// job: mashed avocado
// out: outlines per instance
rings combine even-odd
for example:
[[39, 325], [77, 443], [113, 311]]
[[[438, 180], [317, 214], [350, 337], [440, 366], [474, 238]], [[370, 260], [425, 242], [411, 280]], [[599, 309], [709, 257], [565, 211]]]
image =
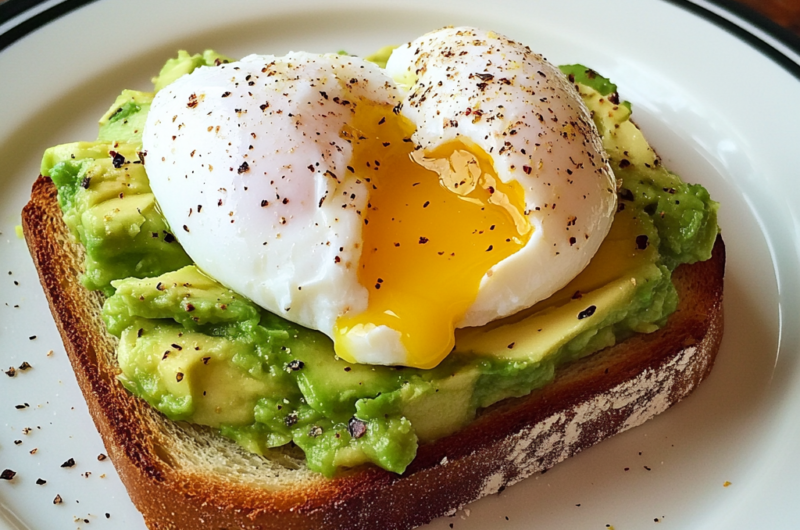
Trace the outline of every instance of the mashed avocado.
[[[717, 232], [716, 205], [702, 186], [686, 184], [665, 168], [630, 119], [631, 105], [620, 101], [615, 84], [580, 65], [561, 67], [578, 86], [593, 115], [619, 182], [619, 207], [611, 231], [590, 266], [561, 291], [520, 314], [477, 328], [458, 330], [455, 351], [433, 370], [350, 364], [335, 357], [330, 338], [275, 316], [201, 273], [184, 253], [158, 209], [146, 176], [146, 154], [141, 151], [141, 131], [154, 94], [125, 90], [101, 119], [98, 140], [56, 146], [45, 153], [41, 172], [54, 180], [66, 223], [86, 249], [85, 285], [108, 295], [102, 312], [110, 332], [119, 338], [118, 358], [121, 384], [171, 419], [213, 426], [249, 450], [260, 454], [292, 442], [305, 451], [309, 467], [331, 477], [341, 468], [370, 462], [400, 474], [414, 457], [418, 445], [447, 435], [468, 424], [479, 409], [508, 397], [523, 395], [551, 381], [558, 366], [614, 344], [632, 334], [656, 331], [678, 304], [670, 273], [680, 264], [709, 258]], [[154, 81], [156, 91], [199, 66], [211, 66], [229, 60], [213, 51], [191, 56], [184, 52], [168, 62]], [[386, 49], [371, 58], [385, 61]]]

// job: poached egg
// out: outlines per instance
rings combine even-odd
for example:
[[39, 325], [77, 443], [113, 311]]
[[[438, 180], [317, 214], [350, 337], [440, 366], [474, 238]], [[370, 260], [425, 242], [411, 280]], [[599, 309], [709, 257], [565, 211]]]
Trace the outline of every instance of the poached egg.
[[144, 131], [147, 172], [160, 207], [184, 249], [206, 274], [278, 315], [331, 336], [337, 356], [353, 362], [432, 368], [453, 349], [455, 327], [478, 326], [527, 308], [564, 286], [587, 265], [610, 228], [616, 206], [615, 182], [596, 129], [577, 92], [558, 69], [520, 43], [494, 33], [470, 28], [443, 28], [395, 49], [385, 69], [355, 57], [294, 52], [282, 57], [253, 55], [234, 63], [199, 68], [161, 90], [154, 99]]

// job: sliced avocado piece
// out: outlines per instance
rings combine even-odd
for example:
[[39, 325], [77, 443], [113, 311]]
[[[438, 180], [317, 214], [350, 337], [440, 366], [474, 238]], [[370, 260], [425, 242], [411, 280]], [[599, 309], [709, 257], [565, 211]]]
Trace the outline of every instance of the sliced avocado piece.
[[472, 397], [475, 385], [480, 375], [479, 367], [473, 363], [443, 378], [424, 383], [410, 384], [403, 386], [400, 391], [400, 411], [412, 424], [420, 442], [430, 442], [457, 431], [472, 420], [475, 414], [475, 409], [472, 405]]
[[385, 69], [389, 58], [394, 50], [399, 46], [395, 45], [389, 45], [381, 48], [374, 53], [366, 56], [364, 59], [374, 63], [380, 67]]
[[596, 330], [600, 324], [621, 307], [627, 307], [636, 294], [638, 285], [648, 282], [656, 282], [662, 279], [663, 273], [659, 267], [653, 264], [645, 264], [641, 269], [630, 271], [629, 275], [618, 279], [601, 288], [586, 294], [559, 307], [550, 307], [534, 315], [519, 321], [493, 327], [489, 330], [484, 329], [472, 330], [462, 333], [456, 346], [457, 351], [477, 353], [492, 356], [510, 361], [521, 360], [528, 362], [540, 362], [547, 358], [551, 352], [587, 331]]
[[117, 354], [121, 370], [120, 381], [131, 391], [143, 397], [156, 408], [173, 420], [190, 419], [197, 423], [217, 427], [223, 425], [245, 425], [253, 423], [255, 405], [262, 396], [279, 393], [283, 390], [280, 380], [266, 376], [254, 377], [231, 361], [235, 355], [242, 355], [242, 349], [256, 347], [251, 344], [189, 331], [181, 326], [138, 317], [122, 334]]
[[629, 116], [632, 109], [631, 103], [627, 101], [620, 102], [616, 84], [612, 83], [611, 81], [592, 69], [580, 64], [574, 64], [572, 65], [563, 65], [559, 66], [560, 71], [568, 76], [569, 80], [574, 83], [591, 88], [596, 91], [602, 96], [608, 96], [608, 98], [613, 104], [618, 105], [627, 110]]
[[67, 225], [73, 234], [80, 239], [86, 250], [86, 265], [83, 280], [85, 286], [91, 290], [101, 290], [108, 295], [114, 291], [110, 281], [121, 278], [156, 276], [192, 263], [175, 239], [155, 203], [137, 145], [126, 143], [90, 142], [78, 142], [54, 147], [46, 151], [42, 163], [42, 173], [51, 177], [58, 191], [58, 199]]
[[616, 176], [621, 182], [618, 197], [630, 207], [647, 213], [661, 236], [659, 240], [659, 250], [663, 263], [672, 270], [682, 263], [691, 263], [709, 258], [718, 232], [717, 218], [718, 204], [710, 198], [708, 191], [700, 185], [684, 183], [678, 176], [666, 169], [637, 126], [625, 116], [626, 112], [592, 87], [579, 84], [580, 94], [593, 113], [593, 119], [603, 137], [603, 142]]
[[154, 96], [153, 92], [143, 92], [132, 90], [124, 90], [99, 121], [98, 141], [125, 142], [141, 146], [144, 127], [148, 112]]
[[109, 142], [84, 142], [86, 141], [64, 144], [48, 148], [44, 153], [40, 167], [40, 173], [45, 176], [52, 177], [51, 172], [56, 165], [65, 162], [77, 162], [83, 160], [91, 160], [107, 158], [110, 147]]
[[628, 307], [636, 295], [638, 287], [643, 287], [647, 282], [660, 280], [664, 274], [656, 264], [658, 257], [658, 234], [647, 216], [642, 217], [633, 210], [623, 208], [616, 214], [611, 230], [588, 266], [566, 286], [543, 301], [510, 317], [493, 322], [478, 328], [467, 328], [457, 331], [455, 351], [490, 355], [500, 358], [540, 362], [551, 352], [588, 329], [595, 328], [617, 307]]
[[190, 73], [197, 68], [201, 66], [213, 66], [225, 63], [232, 62], [231, 58], [211, 50], [207, 50], [201, 54], [197, 54], [191, 55], [184, 50], [180, 50], [177, 57], [169, 59], [162, 68], [158, 75], [152, 79], [156, 93], [182, 76]]
[[260, 318], [260, 311], [254, 304], [200, 272], [196, 266], [191, 265], [160, 276], [141, 279], [131, 278], [111, 282], [116, 291], [115, 295], [106, 302], [103, 312], [109, 331], [117, 336], [130, 325], [130, 320], [135, 317], [151, 319], [169, 319], [195, 330], [207, 325], [231, 324], [248, 321], [257, 323]]
[[330, 339], [321, 334], [308, 334], [290, 348], [290, 360], [302, 362], [303, 368], [293, 372], [300, 389], [309, 404], [317, 410], [338, 421], [346, 421], [353, 413], [356, 401], [360, 399], [395, 390], [407, 376], [404, 369], [347, 363], [335, 356]]

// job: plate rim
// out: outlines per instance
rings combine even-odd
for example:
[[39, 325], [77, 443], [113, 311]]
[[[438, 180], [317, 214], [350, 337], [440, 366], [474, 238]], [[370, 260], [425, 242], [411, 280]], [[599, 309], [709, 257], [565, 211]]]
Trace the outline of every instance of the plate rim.
[[[790, 50], [800, 57], [800, 36], [763, 15], [747, 5], [731, 0], [659, 0], [662, 2], [674, 5], [717, 26], [753, 47], [800, 81], [800, 62], [785, 53], [763, 38], [737, 22], [740, 20], [751, 25]], [[10, 0], [0, 3], [0, 53], [19, 40], [71, 12], [99, 0]], [[53, 4], [49, 8], [45, 4]]]

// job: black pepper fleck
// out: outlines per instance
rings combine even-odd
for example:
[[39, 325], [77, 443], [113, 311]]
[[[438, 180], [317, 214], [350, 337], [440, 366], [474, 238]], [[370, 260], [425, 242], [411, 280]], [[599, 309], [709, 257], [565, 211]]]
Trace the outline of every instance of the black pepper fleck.
[[301, 361], [296, 359], [291, 361], [287, 364], [287, 371], [296, 371], [300, 370], [304, 367], [304, 363]]
[[634, 196], [631, 190], [630, 190], [626, 188], [621, 188], [618, 192], [618, 196], [621, 200], [632, 201], [634, 200]]
[[116, 168], [120, 168], [125, 164], [126, 160], [124, 156], [122, 154], [111, 151], [109, 154], [111, 154], [113, 158], [112, 159], [112, 165]]
[[358, 439], [365, 435], [367, 431], [367, 426], [365, 422], [353, 416], [348, 423], [348, 432], [354, 439]]
[[322, 427], [318, 426], [312, 426], [310, 430], [309, 431], [308, 435], [315, 438], [322, 435], [323, 431]]
[[580, 320], [590, 317], [595, 313], [596, 309], [597, 309], [595, 305], [592, 305], [587, 308], [579, 313], [577, 318]]

